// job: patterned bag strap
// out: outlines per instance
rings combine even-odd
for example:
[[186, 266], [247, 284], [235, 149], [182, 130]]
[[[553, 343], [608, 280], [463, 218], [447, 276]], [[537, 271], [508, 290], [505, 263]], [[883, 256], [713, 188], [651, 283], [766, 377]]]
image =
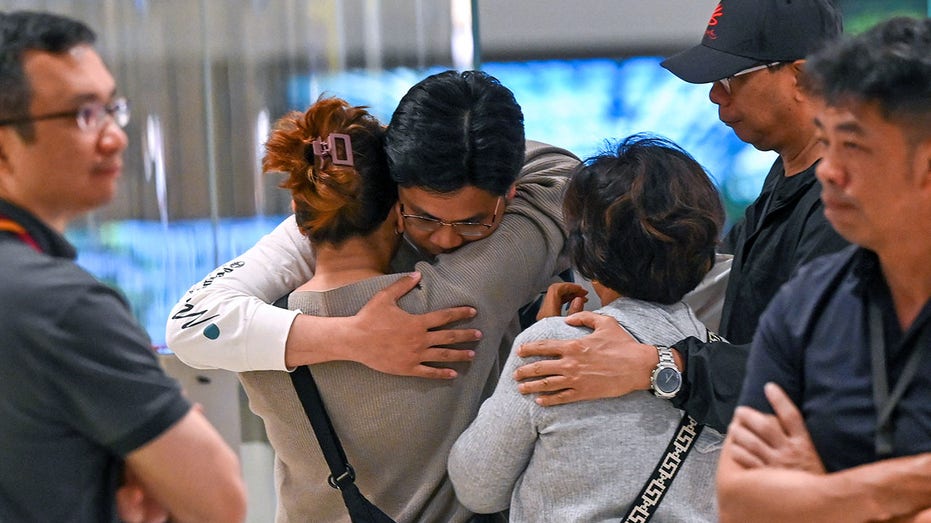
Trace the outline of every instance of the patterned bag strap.
[[653, 517], [656, 508], [665, 494], [701, 432], [704, 426], [687, 414], [683, 414], [679, 424], [670, 442], [654, 470], [637, 497], [622, 520], [626, 523], [646, 523]]
[[[700, 434], [704, 426], [687, 413], [683, 413], [678, 426], [674, 433], [673, 437], [651, 475], [622, 520], [625, 523], [647, 523], [653, 516], [656, 508], [665, 494]], [[711, 330], [707, 330], [707, 342], [724, 340]]]

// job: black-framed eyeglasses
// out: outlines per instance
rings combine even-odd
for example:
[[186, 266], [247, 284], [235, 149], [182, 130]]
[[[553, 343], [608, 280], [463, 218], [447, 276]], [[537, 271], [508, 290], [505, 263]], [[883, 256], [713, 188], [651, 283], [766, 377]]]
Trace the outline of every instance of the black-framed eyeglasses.
[[770, 69], [784, 62], [773, 62], [771, 63], [752, 67], [738, 72], [728, 77], [717, 80], [728, 94], [731, 94], [731, 80], [737, 77], [758, 71], [765, 69]]
[[494, 225], [497, 219], [500, 206], [503, 197], [499, 197], [492, 215], [492, 220], [489, 224], [477, 222], [464, 221], [456, 222], [448, 222], [431, 217], [404, 213], [404, 204], [400, 203], [400, 211], [406, 225], [415, 230], [428, 233], [432, 233], [444, 226], [450, 226], [454, 232], [463, 237], [475, 238], [485, 236]]
[[0, 120], [0, 126], [18, 125], [28, 123], [45, 120], [65, 118], [74, 118], [79, 128], [86, 132], [98, 132], [104, 127], [108, 117], [112, 119], [120, 128], [124, 128], [130, 121], [130, 110], [129, 103], [126, 98], [120, 97], [109, 103], [91, 102], [83, 104], [75, 110], [53, 113], [42, 115]]

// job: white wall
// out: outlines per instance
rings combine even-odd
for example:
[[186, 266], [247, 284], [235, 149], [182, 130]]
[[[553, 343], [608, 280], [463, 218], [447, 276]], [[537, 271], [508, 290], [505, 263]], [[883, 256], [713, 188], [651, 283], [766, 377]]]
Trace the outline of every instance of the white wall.
[[483, 60], [525, 56], [540, 57], [567, 55], [572, 56], [626, 54], [645, 52], [671, 52], [699, 43], [708, 20], [718, 0], [479, 0], [479, 29]]

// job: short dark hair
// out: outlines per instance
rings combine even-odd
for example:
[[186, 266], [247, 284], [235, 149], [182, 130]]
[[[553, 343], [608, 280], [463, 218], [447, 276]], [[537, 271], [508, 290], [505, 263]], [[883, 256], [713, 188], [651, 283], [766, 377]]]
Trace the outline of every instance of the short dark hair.
[[565, 195], [563, 211], [569, 235], [568, 248], [576, 268], [584, 277], [597, 281], [626, 297], [665, 304], [675, 303], [696, 287], [713, 264], [724, 212], [718, 192], [706, 172], [692, 157], [673, 142], [659, 137], [639, 134], [624, 139], [615, 149], [588, 159], [575, 170]]
[[[290, 190], [294, 201], [296, 222], [302, 233], [315, 243], [322, 242], [338, 245], [346, 239], [369, 234], [385, 221], [397, 199], [397, 188], [388, 174], [383, 141], [385, 128], [362, 106], [353, 106], [339, 98], [321, 98], [303, 113], [293, 112], [279, 119], [267, 142], [263, 165], [265, 171], [285, 172], [289, 175], [280, 187]], [[334, 163], [334, 157], [348, 161], [346, 143], [334, 139], [334, 150], [324, 154], [314, 154], [314, 140], [322, 147], [333, 133], [348, 135], [353, 165]]]
[[904, 17], [895, 17], [878, 24], [864, 33], [844, 39], [819, 51], [809, 58], [805, 67], [807, 88], [833, 106], [864, 102], [876, 102], [884, 118], [906, 125], [913, 136], [927, 137], [931, 132], [931, 19], [916, 19]]
[[[34, 50], [55, 53], [63, 53], [80, 44], [92, 45], [96, 39], [95, 33], [84, 23], [70, 18], [46, 12], [24, 11], [15, 11], [7, 13], [0, 13], [0, 118], [7, 119], [27, 117], [32, 95], [30, 84], [23, 67], [23, 56], [25, 52]], [[34, 128], [32, 123], [25, 123], [14, 126], [25, 141], [34, 140]]]
[[428, 77], [411, 88], [401, 100], [390, 121], [386, 137], [386, 148], [391, 176], [400, 187], [416, 187], [436, 193], [450, 193], [469, 185], [503, 196], [517, 179], [523, 164], [525, 151], [523, 115], [513, 93], [492, 76], [479, 71], [446, 71]]

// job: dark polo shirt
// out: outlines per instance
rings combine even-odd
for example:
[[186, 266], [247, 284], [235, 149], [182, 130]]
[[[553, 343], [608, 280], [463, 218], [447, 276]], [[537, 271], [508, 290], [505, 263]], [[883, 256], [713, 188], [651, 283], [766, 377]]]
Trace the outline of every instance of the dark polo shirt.
[[146, 332], [138, 325], [123, 297], [74, 263], [74, 246], [26, 211], [0, 199], [0, 217], [26, 229], [26, 235], [0, 230], [0, 521], [34, 522], [117, 522], [113, 497], [121, 474], [123, 457], [163, 433], [191, 408], [175, 381], [162, 372]]
[[[925, 305], [915, 322], [903, 333], [899, 325], [890, 294], [875, 254], [865, 249], [850, 247], [836, 254], [819, 259], [804, 267], [776, 296], [764, 314], [752, 346], [740, 403], [767, 412], [772, 412], [763, 393], [763, 384], [771, 381], [780, 385], [800, 408], [815, 445], [828, 471], [841, 470], [878, 460], [875, 443], [877, 413], [873, 399], [870, 339], [867, 317], [868, 303], [873, 299], [882, 310], [888, 384], [890, 391], [894, 388], [911, 351], [916, 346], [921, 333], [931, 328], [931, 301]], [[917, 371], [892, 416], [892, 456], [904, 456], [931, 451], [931, 350], [927, 343], [917, 349], [924, 352]]]

